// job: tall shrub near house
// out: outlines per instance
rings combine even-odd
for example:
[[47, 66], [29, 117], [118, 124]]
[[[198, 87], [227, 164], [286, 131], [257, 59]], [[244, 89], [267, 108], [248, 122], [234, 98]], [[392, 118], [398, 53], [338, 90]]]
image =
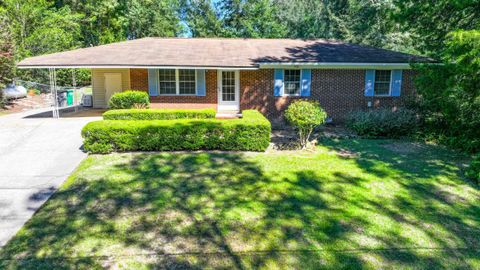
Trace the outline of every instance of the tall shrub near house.
[[302, 149], [304, 149], [307, 145], [311, 134], [316, 127], [324, 123], [326, 119], [327, 115], [325, 111], [320, 107], [319, 103], [315, 101], [300, 100], [292, 103], [287, 109], [285, 113], [285, 116], [288, 122], [297, 130], [299, 138], [299, 142]]
[[429, 137], [451, 146], [457, 147], [470, 152], [480, 152], [480, 30], [458, 31], [450, 34], [446, 52], [444, 65], [423, 65], [414, 67], [419, 71], [416, 83], [419, 99], [416, 106], [423, 117], [424, 127], [424, 133]]

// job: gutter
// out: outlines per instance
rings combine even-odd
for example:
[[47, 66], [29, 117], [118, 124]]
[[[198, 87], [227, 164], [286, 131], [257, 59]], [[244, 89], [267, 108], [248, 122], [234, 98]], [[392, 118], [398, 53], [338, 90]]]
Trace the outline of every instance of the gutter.
[[228, 66], [222, 67], [224, 66], [173, 66], [175, 65], [168, 66], [162, 65], [164, 66], [146, 65], [26, 65], [18, 64], [16, 68], [23, 69], [39, 69], [56, 68], [54, 69], [61, 68], [78, 68], [101, 69], [122, 69], [129, 68], [134, 69], [132, 68], [145, 69], [173, 69], [171, 68], [180, 69], [197, 69], [230, 70], [258, 70], [259, 68], [254, 66], [250, 67], [240, 66], [236, 67]]
[[342, 63], [334, 62], [329, 62], [321, 63], [317, 62], [313, 63], [297, 62], [290, 62], [286, 63], [278, 62], [271, 63], [259, 63], [259, 68], [283, 68], [287, 67], [298, 68], [324, 69], [411, 69], [411, 65], [408, 63], [350, 63], [346, 62]]

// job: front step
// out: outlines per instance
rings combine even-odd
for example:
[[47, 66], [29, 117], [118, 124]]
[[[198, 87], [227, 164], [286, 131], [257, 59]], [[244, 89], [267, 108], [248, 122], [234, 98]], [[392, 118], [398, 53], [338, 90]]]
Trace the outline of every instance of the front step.
[[242, 116], [242, 114], [238, 111], [218, 111], [216, 114], [216, 118], [219, 119], [232, 119], [241, 118]]

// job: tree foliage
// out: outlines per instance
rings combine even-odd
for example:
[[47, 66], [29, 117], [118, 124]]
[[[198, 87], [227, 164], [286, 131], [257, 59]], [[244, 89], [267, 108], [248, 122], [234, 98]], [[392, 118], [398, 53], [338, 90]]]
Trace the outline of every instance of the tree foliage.
[[414, 47], [422, 53], [438, 57], [442, 55], [445, 43], [448, 39], [448, 33], [460, 30], [469, 30], [480, 29], [480, 1], [476, 0], [426, 0], [422, 1], [414, 0], [393, 0], [395, 8], [393, 19], [401, 25], [403, 31], [407, 32], [415, 37]]
[[2, 91], [7, 84], [12, 82], [14, 75], [15, 66], [14, 65], [14, 47], [13, 40], [11, 35], [10, 30], [6, 22], [5, 11], [0, 6], [0, 29], [3, 29], [0, 32], [0, 107], [2, 107], [4, 98], [3, 95], [3, 91]]
[[183, 8], [184, 20], [185, 20], [190, 31], [192, 37], [221, 37], [224, 33], [224, 29], [218, 13], [214, 7], [210, 0], [189, 0], [184, 3]]
[[420, 97], [418, 105], [425, 119], [425, 126], [428, 132], [437, 139], [448, 144], [473, 152], [480, 152], [480, 51], [480, 31], [476, 30], [456, 31], [448, 35], [446, 50], [444, 52], [446, 62], [442, 65], [425, 65], [416, 67], [418, 71], [417, 86]]

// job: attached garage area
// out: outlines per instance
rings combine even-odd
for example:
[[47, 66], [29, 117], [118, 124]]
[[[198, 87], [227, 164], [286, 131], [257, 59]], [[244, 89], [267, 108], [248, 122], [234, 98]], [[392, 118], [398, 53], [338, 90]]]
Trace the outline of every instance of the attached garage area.
[[130, 69], [92, 69], [92, 84], [93, 106], [95, 108], [106, 108], [108, 105], [108, 100], [114, 93], [124, 91], [130, 89]]

